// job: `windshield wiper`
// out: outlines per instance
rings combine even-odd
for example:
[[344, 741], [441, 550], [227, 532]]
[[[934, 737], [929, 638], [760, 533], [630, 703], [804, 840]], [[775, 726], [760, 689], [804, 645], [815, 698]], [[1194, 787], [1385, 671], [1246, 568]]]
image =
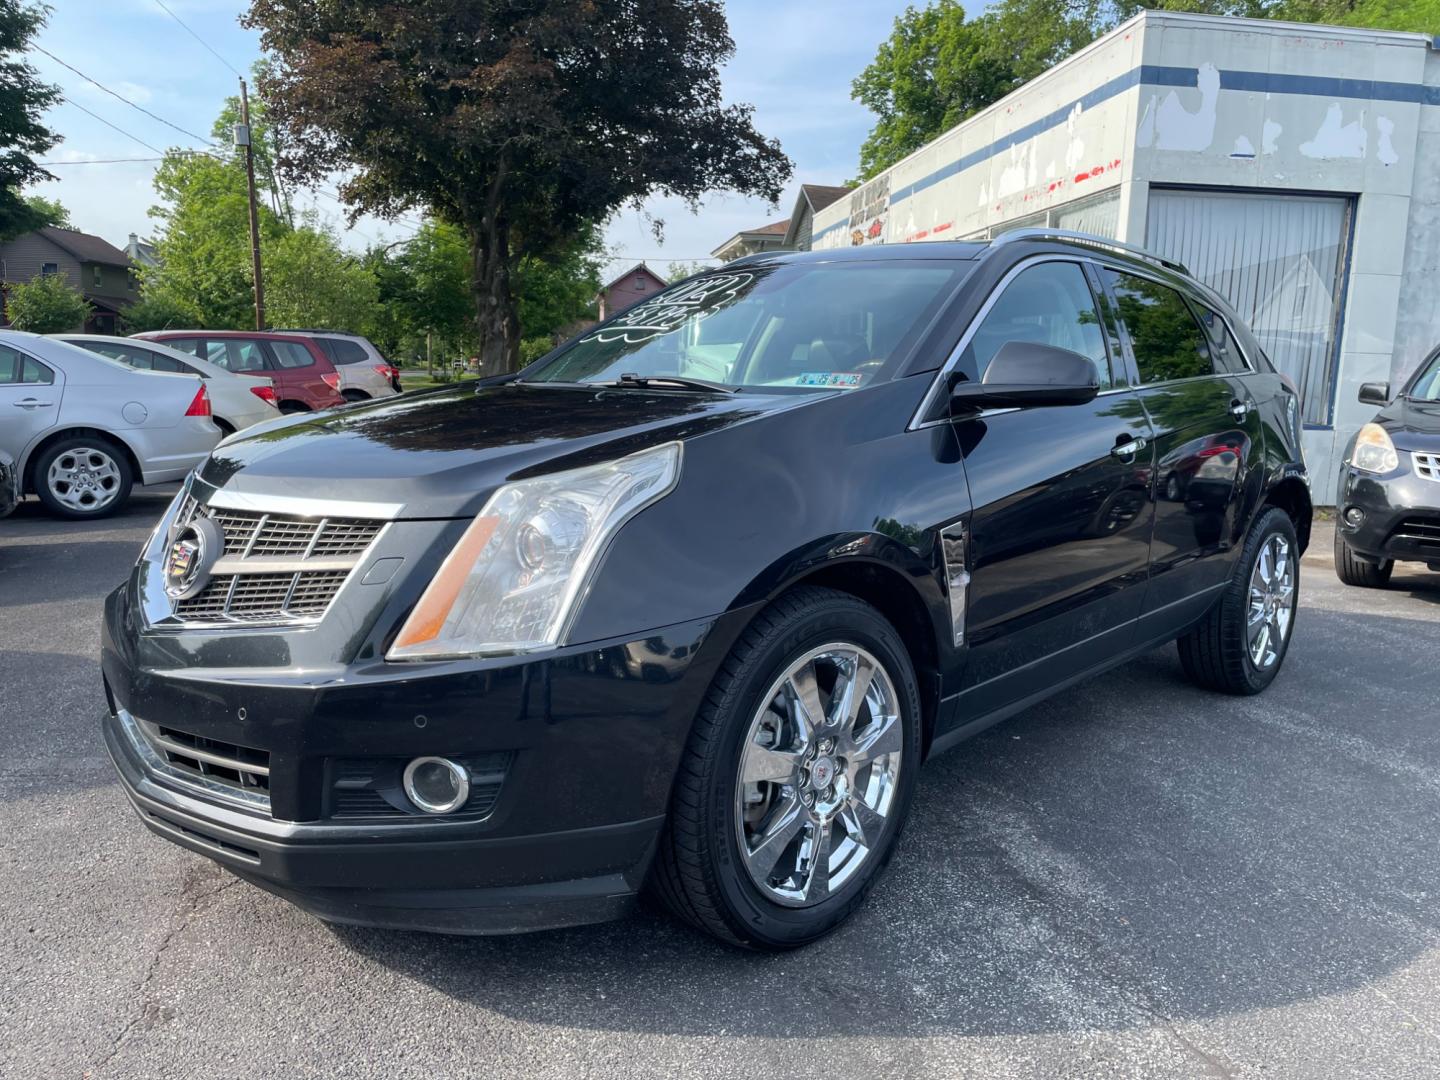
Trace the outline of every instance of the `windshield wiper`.
[[739, 387], [701, 379], [675, 375], [641, 375], [637, 373], [622, 373], [617, 380], [599, 385], [621, 388], [631, 387], [638, 388], [648, 388], [652, 386], [704, 390], [723, 393], [738, 393]]

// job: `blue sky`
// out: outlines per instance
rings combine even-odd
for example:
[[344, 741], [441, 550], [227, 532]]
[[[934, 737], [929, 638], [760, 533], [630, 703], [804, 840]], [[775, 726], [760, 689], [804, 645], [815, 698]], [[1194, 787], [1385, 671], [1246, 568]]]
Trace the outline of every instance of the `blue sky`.
[[[758, 129], [779, 139], [795, 165], [795, 175], [778, 210], [758, 200], [717, 193], [708, 197], [697, 216], [676, 200], [654, 199], [645, 210], [665, 222], [665, 242], [657, 244], [643, 215], [629, 209], [618, 214], [607, 227], [607, 241], [615, 254], [611, 271], [642, 258], [662, 268], [670, 261], [701, 259], [733, 232], [787, 216], [798, 182], [837, 183], [855, 175], [859, 145], [870, 125], [870, 115], [848, 97], [851, 80], [868, 62], [905, 4], [900, 0], [733, 0], [725, 5], [738, 50], [723, 74], [727, 98], [755, 105]], [[64, 62], [182, 128], [206, 137], [224, 98], [237, 92], [237, 76], [152, 0], [60, 0], [37, 42]], [[48, 120], [65, 138], [44, 160], [66, 162], [159, 156], [151, 148], [203, 145], [123, 104], [42, 54], [31, 57], [36, 68], [74, 100], [55, 107]], [[51, 170], [59, 179], [36, 189], [68, 206], [76, 226], [123, 246], [130, 232], [149, 233], [153, 161], [108, 164], [56, 164]], [[232, 66], [246, 72], [259, 54], [258, 36], [239, 27], [240, 0], [163, 0], [166, 5]], [[345, 241], [353, 247], [402, 239], [413, 227], [363, 218]], [[343, 212], [335, 200], [314, 193], [298, 200], [343, 229]]]

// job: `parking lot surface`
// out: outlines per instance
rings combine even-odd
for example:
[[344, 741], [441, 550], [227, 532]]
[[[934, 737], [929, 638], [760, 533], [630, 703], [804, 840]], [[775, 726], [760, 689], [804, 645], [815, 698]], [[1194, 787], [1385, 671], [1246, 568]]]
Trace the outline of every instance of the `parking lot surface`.
[[1171, 646], [1024, 713], [928, 765], [899, 853], [864, 909], [836, 935], [803, 952], [769, 958], [719, 946], [653, 912], [607, 926], [504, 939], [465, 939], [329, 927], [143, 830], [112, 776], [96, 725], [103, 706], [97, 657], [100, 600], [124, 576], [165, 497], [142, 493], [114, 520], [77, 524], [46, 518], [32, 501], [0, 525], [0, 1073], [0, 1077], [521, 1076], [1008, 1076], [1435, 1077], [1440, 1070], [1440, 575], [1402, 566], [1387, 592], [1346, 589], [1334, 577], [1324, 525], [1304, 561], [1300, 617], [1286, 668], [1264, 696], [1243, 700], [1202, 693], [1184, 681]]

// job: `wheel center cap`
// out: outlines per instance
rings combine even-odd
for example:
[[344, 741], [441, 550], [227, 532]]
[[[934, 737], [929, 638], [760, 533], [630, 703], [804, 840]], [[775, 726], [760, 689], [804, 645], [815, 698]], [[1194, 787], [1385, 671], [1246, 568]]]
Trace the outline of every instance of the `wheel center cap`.
[[829, 787], [833, 782], [837, 772], [835, 763], [832, 758], [822, 756], [816, 759], [810, 766], [810, 775], [813, 787], [823, 789]]

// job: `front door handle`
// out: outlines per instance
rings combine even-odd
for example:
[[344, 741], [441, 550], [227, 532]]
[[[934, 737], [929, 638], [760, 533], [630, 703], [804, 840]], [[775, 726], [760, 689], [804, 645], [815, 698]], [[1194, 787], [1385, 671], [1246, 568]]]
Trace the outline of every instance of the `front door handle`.
[[52, 406], [52, 402], [48, 401], [43, 401], [33, 398], [27, 398], [12, 403], [14, 407], [29, 409]]
[[1237, 398], [1232, 400], [1230, 407], [1231, 414], [1238, 420], [1244, 420], [1249, 413], [1252, 405], [1247, 401], [1243, 401]]
[[1148, 444], [1146, 439], [1142, 437], [1136, 437], [1118, 444], [1111, 449], [1111, 454], [1118, 457], [1127, 458], [1145, 448]]

